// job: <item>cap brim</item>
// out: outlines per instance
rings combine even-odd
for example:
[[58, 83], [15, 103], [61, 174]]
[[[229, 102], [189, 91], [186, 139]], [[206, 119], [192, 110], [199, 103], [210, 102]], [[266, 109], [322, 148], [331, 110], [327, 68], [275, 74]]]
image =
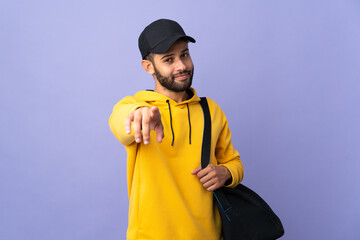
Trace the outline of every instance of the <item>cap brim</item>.
[[176, 35], [174, 36], [173, 36], [164, 40], [158, 44], [153, 48], [150, 52], [157, 54], [162, 54], [168, 51], [174, 43], [178, 40], [182, 38], [187, 40], [193, 43], [197, 42], [195, 40], [195, 39], [189, 36], [185, 35]]

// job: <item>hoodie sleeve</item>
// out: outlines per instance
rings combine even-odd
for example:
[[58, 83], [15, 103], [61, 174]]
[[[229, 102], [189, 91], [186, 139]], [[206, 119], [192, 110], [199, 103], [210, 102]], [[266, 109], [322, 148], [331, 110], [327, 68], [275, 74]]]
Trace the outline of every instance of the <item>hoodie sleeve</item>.
[[217, 137], [215, 149], [215, 154], [216, 160], [218, 165], [222, 165], [226, 167], [229, 171], [232, 178], [232, 182], [225, 187], [234, 187], [242, 181], [243, 177], [243, 165], [240, 160], [240, 156], [238, 152], [234, 147], [231, 140], [231, 132], [228, 126], [228, 122], [226, 116], [220, 108], [215, 102], [210, 99], [210, 104], [213, 105], [213, 110], [211, 114], [216, 118], [212, 120], [214, 123], [213, 128], [216, 133]]
[[227, 167], [230, 173], [231, 173], [232, 181], [227, 187], [234, 187], [242, 181], [243, 177], [243, 165], [240, 160], [240, 156], [237, 150], [233, 146], [231, 139], [231, 133], [228, 127], [227, 120], [220, 135], [216, 146], [215, 153], [218, 164]]
[[123, 99], [114, 106], [113, 111], [110, 117], [109, 121], [109, 125], [112, 132], [119, 141], [124, 145], [129, 145], [133, 143], [135, 139], [134, 138], [133, 130], [131, 134], [129, 134], [125, 133], [125, 120], [129, 113], [134, 110], [141, 107], [151, 107], [150, 105], [145, 102], [141, 102], [137, 101], [134, 97], [128, 96]]

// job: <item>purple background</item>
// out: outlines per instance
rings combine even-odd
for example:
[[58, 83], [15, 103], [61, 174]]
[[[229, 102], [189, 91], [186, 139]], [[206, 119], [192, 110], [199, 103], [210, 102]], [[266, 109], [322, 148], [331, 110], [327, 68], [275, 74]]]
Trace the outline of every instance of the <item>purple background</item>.
[[265, 198], [282, 220], [286, 231], [285, 239], [295, 240], [314, 239], [360, 239], [360, 177], [360, 108], [360, 2], [339, 0], [295, 1], [123, 1], [90, 1], [2, 0], [0, 7], [0, 239], [9, 240], [72, 240], [125, 239], [127, 220], [126, 152], [109, 130], [108, 119], [114, 105], [123, 97], [154, 86], [153, 79], [141, 68], [137, 40], [139, 34], [148, 23], [159, 18], [171, 18], [181, 23], [187, 33], [198, 41], [189, 47], [195, 66], [194, 86], [200, 96], [208, 96], [217, 101], [227, 115], [233, 135], [233, 143], [239, 151], [245, 167], [245, 183]]

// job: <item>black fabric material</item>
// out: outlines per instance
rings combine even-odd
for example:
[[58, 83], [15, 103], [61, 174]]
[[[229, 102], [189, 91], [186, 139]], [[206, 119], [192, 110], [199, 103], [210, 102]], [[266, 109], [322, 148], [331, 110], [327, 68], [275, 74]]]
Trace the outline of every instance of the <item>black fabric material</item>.
[[[260, 196], [250, 189], [240, 183], [234, 188], [223, 187], [214, 191], [214, 202], [216, 202], [222, 221], [222, 233], [225, 240], [272, 240], [280, 238], [285, 233], [281, 222], [278, 216], [274, 213], [270, 207]], [[210, 158], [211, 136], [211, 118], [206, 98], [201, 98], [200, 103], [203, 109], [204, 115], [204, 129], [201, 164], [202, 168], [204, 168], [209, 164]]]
[[206, 167], [209, 163], [210, 159], [211, 136], [211, 122], [210, 113], [207, 101], [205, 97], [201, 97], [200, 103], [203, 110], [204, 118], [204, 129], [202, 146], [201, 159], [201, 165], [202, 169]]
[[167, 19], [160, 19], [153, 22], [146, 27], [140, 35], [138, 40], [138, 44], [143, 60], [150, 53], [161, 54], [167, 52], [170, 48], [178, 39], [182, 38], [194, 43], [195, 43], [195, 39], [190, 36], [186, 35], [182, 27], [175, 21]]

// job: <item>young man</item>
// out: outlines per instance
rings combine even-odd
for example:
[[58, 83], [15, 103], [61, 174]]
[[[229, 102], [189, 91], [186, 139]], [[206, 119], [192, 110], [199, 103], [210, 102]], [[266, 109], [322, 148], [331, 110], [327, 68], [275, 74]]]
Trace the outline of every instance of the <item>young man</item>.
[[139, 38], [139, 48], [143, 59], [141, 63], [146, 72], [153, 76], [155, 83], [154, 91], [141, 91], [132, 96], [126, 97], [116, 104], [109, 121], [111, 130], [120, 142], [124, 144], [128, 155], [127, 160], [128, 189], [130, 205], [129, 210], [129, 222], [127, 234], [127, 240], [143, 239], [162, 240], [176, 239], [199, 240], [221, 240], [221, 220], [216, 206], [213, 202], [212, 191], [223, 186], [234, 187], [243, 179], [243, 169], [239, 154], [233, 147], [226, 117], [218, 105], [212, 100], [208, 98], [212, 124], [211, 155], [210, 164], [204, 169], [200, 169], [204, 121], [202, 108], [199, 103], [200, 99], [191, 85], [194, 71], [194, 67], [189, 53], [188, 42], [196, 42], [193, 38], [186, 35], [181, 26], [176, 21], [161, 19], [150, 24], [144, 29]]

